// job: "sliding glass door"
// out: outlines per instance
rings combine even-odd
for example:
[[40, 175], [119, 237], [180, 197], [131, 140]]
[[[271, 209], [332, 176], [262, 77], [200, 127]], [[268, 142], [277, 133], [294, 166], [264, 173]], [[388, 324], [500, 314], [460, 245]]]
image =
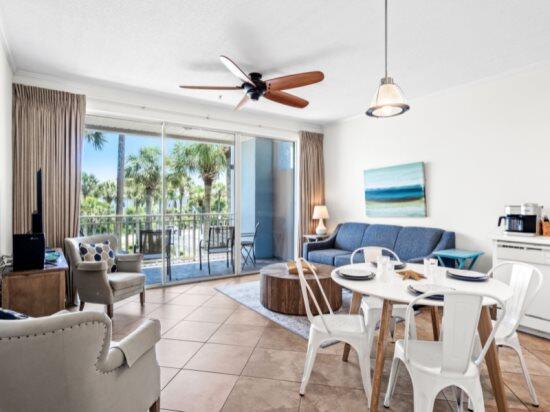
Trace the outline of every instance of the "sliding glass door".
[[166, 124], [164, 130], [164, 172], [165, 202], [164, 229], [166, 236], [166, 282], [176, 282], [199, 278], [206, 278], [235, 273], [234, 255], [235, 245], [235, 225], [233, 201], [234, 179], [234, 134], [207, 131]]
[[160, 124], [94, 117], [87, 118], [87, 125], [84, 138], [82, 159], [80, 233], [84, 236], [96, 234], [115, 234], [119, 243], [117, 247], [119, 253], [144, 253], [144, 269], [148, 285], [163, 283], [162, 268], [163, 256], [160, 237], [148, 236], [147, 233], [161, 233], [163, 221], [162, 182], [162, 129]]
[[241, 273], [250, 273], [255, 272], [265, 265], [277, 262], [286, 261], [294, 257], [294, 217], [295, 203], [294, 199], [295, 159], [294, 142], [259, 137], [241, 136], [240, 143], [241, 152], [240, 183], [240, 237]]
[[144, 255], [143, 267], [147, 285], [160, 285], [236, 274], [256, 272], [265, 265], [294, 258], [295, 212], [295, 142], [192, 128], [170, 123], [146, 122], [98, 116], [88, 116], [83, 148], [80, 234], [84, 236], [96, 234], [115, 234], [119, 240], [118, 253], [140, 253]]

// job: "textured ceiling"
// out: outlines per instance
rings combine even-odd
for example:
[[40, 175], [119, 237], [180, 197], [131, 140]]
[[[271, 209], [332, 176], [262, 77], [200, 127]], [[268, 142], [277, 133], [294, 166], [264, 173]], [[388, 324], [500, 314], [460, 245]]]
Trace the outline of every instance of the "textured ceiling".
[[[291, 116], [322, 123], [364, 112], [383, 72], [383, 0], [377, 0], [155, 0], [0, 0], [0, 9], [6, 39], [18, 70], [105, 81], [234, 105], [241, 99], [240, 92], [181, 91], [177, 84], [239, 84], [217, 59], [220, 54], [230, 56], [247, 71], [260, 71], [266, 78], [303, 71], [321, 70], [326, 74], [323, 83], [292, 91], [312, 103], [304, 110], [283, 107], [267, 100], [251, 103], [246, 110], [257, 110]], [[550, 59], [550, 0], [390, 0], [390, 54], [389, 71], [409, 97], [417, 97]]]

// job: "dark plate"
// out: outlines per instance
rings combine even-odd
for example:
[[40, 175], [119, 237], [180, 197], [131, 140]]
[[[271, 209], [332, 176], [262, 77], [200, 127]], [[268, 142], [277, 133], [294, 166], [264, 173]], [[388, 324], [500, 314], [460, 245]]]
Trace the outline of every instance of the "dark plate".
[[463, 281], [474, 282], [484, 282], [488, 280], [489, 279], [488, 275], [487, 277], [479, 278], [463, 276], [455, 274], [449, 273], [447, 273], [447, 277], [451, 278], [452, 279]]
[[[400, 263], [395, 265], [394, 268], [394, 270], [401, 270], [406, 268], [407, 264], [404, 262], [400, 262]], [[377, 267], [377, 262], [370, 262], [370, 263], [373, 267]]]
[[[412, 283], [408, 287], [408, 291], [418, 296], [428, 291], [426, 290], [416, 290]], [[443, 301], [445, 296], [441, 295], [433, 295], [428, 297], [425, 299], [432, 300]], [[424, 285], [426, 284], [418, 284], [418, 286]], [[449, 290], [453, 290], [450, 287]], [[426, 285], [429, 286], [431, 285]]]
[[374, 279], [375, 275], [375, 273], [371, 273], [367, 275], [363, 276], [350, 276], [343, 274], [339, 271], [337, 271], [337, 274], [342, 278], [348, 280], [370, 280]]

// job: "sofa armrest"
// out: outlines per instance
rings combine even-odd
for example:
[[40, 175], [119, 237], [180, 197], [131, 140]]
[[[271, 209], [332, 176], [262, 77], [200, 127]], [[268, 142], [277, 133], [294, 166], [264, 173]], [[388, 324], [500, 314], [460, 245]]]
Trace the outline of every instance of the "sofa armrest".
[[433, 252], [441, 250], [454, 249], [455, 247], [455, 232], [445, 231], [442, 235], [440, 240], [436, 246]]
[[303, 245], [303, 252], [302, 257], [306, 260], [308, 260], [308, 256], [309, 252], [316, 250], [321, 250], [326, 249], [333, 248], [336, 235], [341, 225], [338, 225], [332, 234], [326, 239], [322, 241], [314, 242], [305, 242]]
[[407, 263], [415, 263], [422, 264], [424, 259], [429, 258], [435, 257], [432, 255], [427, 255], [429, 256], [425, 256], [411, 259], [407, 260]]
[[130, 367], [138, 361], [140, 357], [153, 348], [160, 339], [160, 322], [156, 319], [149, 319], [119, 342], [114, 342], [111, 346], [111, 350], [118, 349], [123, 353], [126, 363]]
[[118, 255], [116, 257], [115, 262], [117, 266], [117, 270], [121, 272], [129, 272], [140, 273], [141, 271], [142, 262], [143, 258], [143, 254], [137, 253], [130, 254]]

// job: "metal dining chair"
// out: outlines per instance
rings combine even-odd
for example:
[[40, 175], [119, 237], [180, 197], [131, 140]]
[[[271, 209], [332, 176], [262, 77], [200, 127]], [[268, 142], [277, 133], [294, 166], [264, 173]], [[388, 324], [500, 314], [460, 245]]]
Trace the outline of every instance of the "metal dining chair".
[[138, 245], [137, 249], [134, 247], [134, 252], [139, 251], [143, 256], [143, 260], [159, 260], [163, 258], [162, 242], [163, 232], [164, 234], [164, 243], [167, 272], [168, 279], [172, 281], [172, 271], [171, 258], [173, 239], [173, 228], [167, 228], [164, 230], [140, 229], [139, 232]]
[[[513, 349], [518, 356], [524, 377], [531, 399], [532, 405], [539, 406], [539, 402], [530, 376], [517, 333], [517, 329], [521, 320], [530, 304], [538, 293], [542, 285], [543, 277], [542, 272], [536, 267], [526, 263], [509, 261], [500, 263], [489, 270], [488, 275], [493, 277], [496, 272], [506, 270], [509, 277], [508, 283], [513, 291], [513, 296], [504, 304], [505, 313], [502, 317], [502, 323], [495, 336], [495, 342], [498, 347], [504, 346]], [[481, 346], [478, 342], [477, 351]], [[469, 408], [472, 406], [469, 400]]]
[[[302, 259], [296, 259], [296, 265], [307, 316], [310, 324], [308, 347], [300, 391], [300, 395], [304, 395], [309, 381], [317, 353], [322, 344], [328, 341], [343, 341], [351, 345], [356, 351], [358, 355], [363, 387], [369, 403], [371, 398], [370, 354], [371, 350], [368, 333], [362, 316], [349, 314], [334, 314], [327, 297], [313, 267], [307, 262]], [[311, 286], [319, 289], [329, 313], [324, 315]], [[308, 283], [304, 275], [303, 265], [306, 265], [311, 272], [315, 281], [312, 285]], [[317, 314], [314, 315], [310, 304], [310, 297]]]
[[[437, 394], [445, 388], [452, 386], [458, 387], [467, 393], [475, 411], [484, 411], [483, 393], [480, 378], [480, 366], [506, 314], [506, 310], [501, 300], [493, 296], [475, 293], [452, 291], [435, 291], [419, 295], [408, 304], [404, 339], [396, 341], [387, 391], [385, 395], [384, 406], [389, 407], [398, 374], [398, 369], [401, 362], [405, 365], [412, 381], [415, 412], [425, 412], [432, 411]], [[435, 295], [443, 295], [444, 299], [442, 329], [442, 341], [424, 341], [410, 338], [409, 332], [411, 315], [414, 311], [414, 306], [420, 301]], [[484, 296], [490, 298], [503, 308], [501, 315], [495, 323], [492, 331], [476, 359], [472, 358]]]
[[[365, 317], [365, 323], [369, 330], [369, 334], [371, 345], [374, 338], [376, 326], [381, 319], [383, 302], [379, 298], [372, 296], [364, 296], [362, 299], [361, 308]], [[356, 249], [352, 254], [350, 258], [350, 264], [357, 264], [355, 257], [357, 254], [362, 253], [364, 258], [364, 263], [376, 262], [379, 256], [384, 254], [388, 255], [396, 261], [401, 262], [396, 253], [390, 249], [382, 247], [370, 246]], [[405, 321], [407, 305], [399, 304], [394, 304], [392, 311], [392, 318], [390, 326], [391, 337], [395, 337], [395, 327], [397, 318]], [[414, 311], [410, 329], [411, 337], [416, 339], [416, 325], [414, 321]]]
[[254, 233], [241, 233], [241, 239], [245, 237], [245, 240], [241, 240], [241, 255], [243, 259], [242, 268], [244, 268], [248, 262], [253, 263], [253, 265], [256, 265], [256, 260], [255, 249], [256, 239], [260, 226], [260, 222], [258, 221], [255, 226]]
[[207, 255], [208, 274], [211, 274], [210, 255], [213, 254], [220, 254], [222, 253], [226, 255], [226, 266], [229, 267], [229, 262], [231, 262], [232, 269], [234, 270], [234, 259], [233, 250], [234, 246], [235, 230], [234, 226], [209, 226], [208, 238], [201, 240], [199, 244], [199, 267], [202, 271], [202, 252], [205, 251]]

